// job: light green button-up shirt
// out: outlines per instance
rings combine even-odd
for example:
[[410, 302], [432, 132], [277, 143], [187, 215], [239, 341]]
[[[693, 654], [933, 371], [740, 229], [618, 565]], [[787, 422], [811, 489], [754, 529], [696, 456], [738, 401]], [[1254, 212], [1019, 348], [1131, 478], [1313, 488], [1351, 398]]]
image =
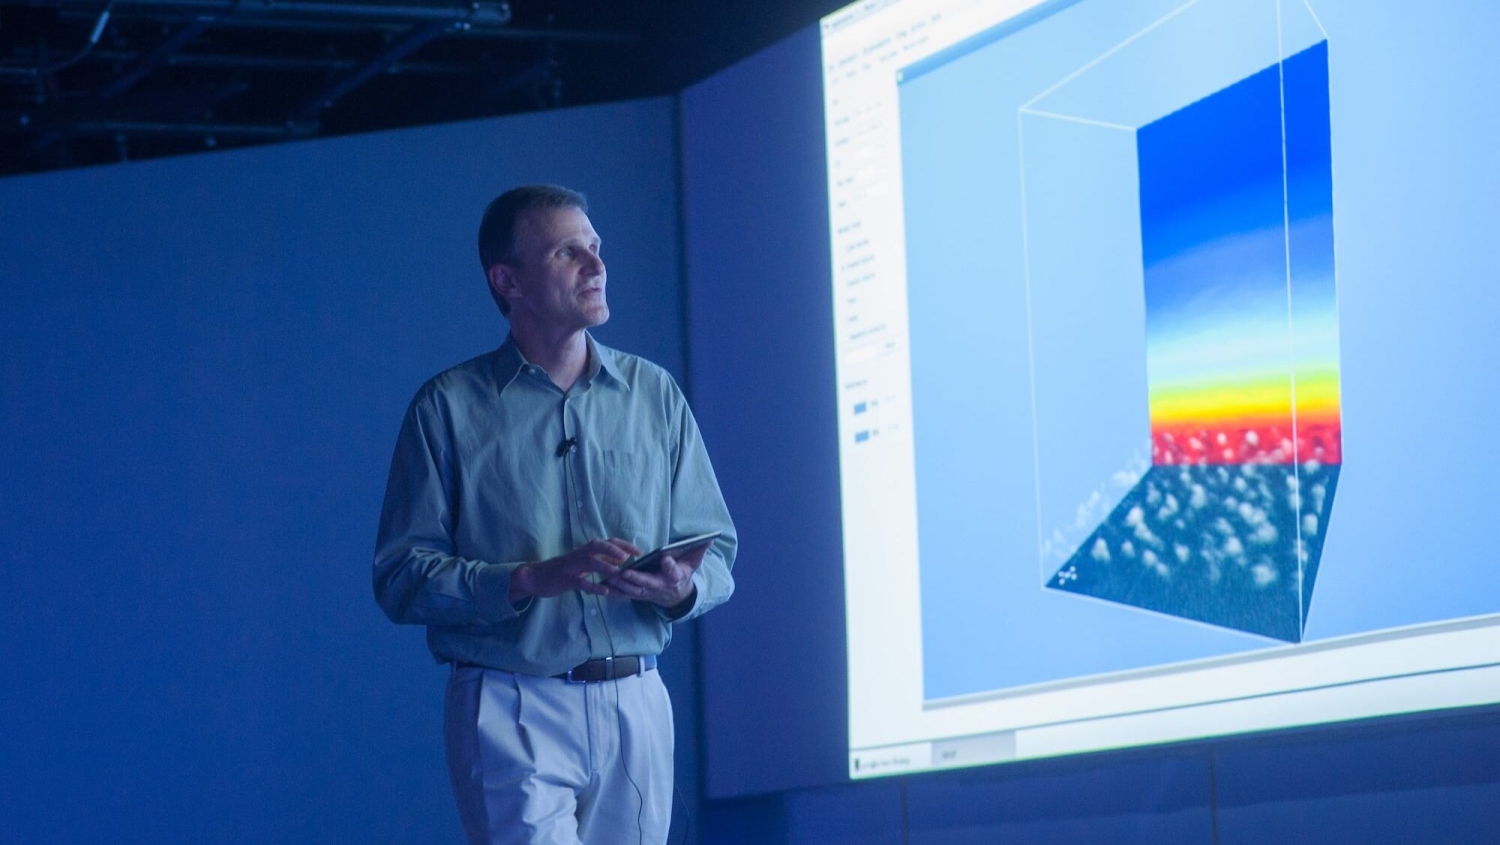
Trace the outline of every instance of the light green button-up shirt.
[[[393, 621], [427, 625], [428, 646], [439, 661], [462, 661], [526, 674], [555, 675], [594, 657], [659, 654], [670, 640], [672, 621], [662, 609], [649, 603], [573, 592], [512, 605], [508, 598], [511, 573], [521, 563], [552, 558], [598, 538], [620, 537], [647, 551], [674, 539], [723, 530], [693, 577], [697, 598], [681, 619], [692, 618], [725, 601], [732, 592], [736, 535], [698, 429], [682, 393], [668, 373], [646, 360], [606, 348], [588, 337], [590, 371], [564, 394], [541, 368], [528, 363], [510, 338], [497, 350], [440, 373], [420, 389], [409, 407], [397, 442], [384, 501], [374, 561], [374, 588], [378, 603]], [[559, 457], [559, 445], [576, 437], [576, 446]]]

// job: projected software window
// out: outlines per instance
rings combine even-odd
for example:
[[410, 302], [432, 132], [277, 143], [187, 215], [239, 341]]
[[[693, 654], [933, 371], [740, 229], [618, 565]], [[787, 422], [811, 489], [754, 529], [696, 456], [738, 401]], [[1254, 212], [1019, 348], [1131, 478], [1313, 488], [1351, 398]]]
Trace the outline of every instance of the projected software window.
[[[1434, 283], [1473, 292], [1469, 307], [1500, 309], [1500, 295], [1479, 278], [1388, 273], [1375, 259], [1411, 231], [1390, 203], [1431, 199], [1432, 184], [1391, 175], [1377, 161], [1393, 127], [1339, 98], [1398, 106], [1446, 95], [1461, 110], [1491, 107], [1405, 79], [1395, 87], [1367, 69], [1400, 34], [1402, 15], [1335, 0], [1197, 0], [1193, 2], [868, 2], [825, 18], [823, 36], [849, 639], [851, 776], [972, 764], [1500, 701], [1500, 585], [1482, 527], [1464, 515], [1500, 470], [1485, 444], [1497, 417], [1473, 412], [1474, 383], [1461, 375], [1500, 349], [1480, 328], [1454, 329], [1463, 318], [1413, 320], [1411, 301]], [[1412, 155], [1454, 154], [1433, 127], [1407, 120], [1397, 131]], [[1483, 209], [1483, 191], [1454, 181], [1444, 202]], [[1458, 237], [1411, 247], [1460, 254], [1480, 248]], [[1442, 436], [1444, 461], [1412, 440]], [[1415, 368], [1410, 357], [1445, 353]]]

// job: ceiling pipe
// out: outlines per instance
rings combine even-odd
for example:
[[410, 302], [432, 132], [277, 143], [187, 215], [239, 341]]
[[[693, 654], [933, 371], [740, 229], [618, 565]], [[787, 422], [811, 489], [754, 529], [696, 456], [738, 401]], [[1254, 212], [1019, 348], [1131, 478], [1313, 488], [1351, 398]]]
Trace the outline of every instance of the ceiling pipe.
[[[444, 5], [349, 3], [312, 0], [115, 0], [113, 9], [116, 16], [165, 13], [183, 17], [207, 17], [229, 21], [259, 19], [300, 19], [356, 25], [450, 23], [463, 30], [502, 28], [511, 21], [511, 10], [508, 3], [494, 0], [481, 0], [461, 5]], [[52, 8], [67, 12], [78, 11], [97, 15], [99, 0], [10, 0], [6, 5]]]
[[[188, 53], [178, 52], [167, 58], [164, 64], [168, 67], [183, 67], [301, 72], [346, 72], [358, 67], [363, 62], [353, 59], [326, 57], [260, 56], [244, 54]], [[451, 63], [435, 62], [409, 62], [403, 61], [391, 66], [388, 71], [393, 73], [429, 75], [457, 75], [475, 72], [473, 68]], [[129, 51], [95, 50], [91, 57], [94, 61], [129, 63], [140, 60], [143, 54]]]
[[330, 107], [338, 100], [428, 43], [453, 30], [456, 24], [441, 22], [417, 27], [376, 56], [346, 75], [334, 81], [310, 99], [296, 114], [298, 119], [306, 120], [314, 118], [320, 112]]
[[103, 99], [109, 99], [127, 91], [154, 69], [167, 61], [184, 46], [196, 38], [207, 28], [209, 21], [200, 18], [189, 22], [175, 30], [164, 42], [140, 59], [101, 89], [99, 96]]
[[305, 124], [257, 124], [206, 122], [97, 121], [89, 121], [72, 125], [67, 130], [70, 134], [90, 136], [207, 136], [271, 140], [311, 135], [316, 133], [316, 128]]
[[139, 116], [149, 121], [179, 115], [192, 115], [212, 109], [227, 100], [242, 94], [249, 88], [248, 82], [238, 77], [225, 82], [166, 91], [147, 91], [136, 89], [109, 100], [86, 98], [57, 101], [49, 105], [0, 112], [0, 136], [19, 134], [71, 133], [76, 126], [87, 123], [131, 121]]

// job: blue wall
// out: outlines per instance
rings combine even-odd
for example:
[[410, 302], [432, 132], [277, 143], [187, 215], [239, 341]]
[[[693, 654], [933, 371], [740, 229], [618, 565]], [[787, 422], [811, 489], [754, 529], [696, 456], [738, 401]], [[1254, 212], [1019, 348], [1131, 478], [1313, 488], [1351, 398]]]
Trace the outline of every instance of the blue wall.
[[713, 450], [716, 470], [741, 538], [734, 600], [703, 619], [701, 641], [705, 725], [706, 793], [718, 797], [837, 782], [847, 770], [845, 652], [828, 234], [817, 33], [809, 29], [687, 91], [681, 96], [683, 196], [691, 371], [695, 412]]
[[[391, 626], [372, 602], [369, 566], [389, 457], [406, 402], [428, 375], [498, 345], [505, 331], [478, 269], [474, 235], [486, 201], [512, 184], [548, 179], [588, 190], [610, 270], [613, 318], [599, 336], [683, 373], [673, 102], [658, 100], [13, 179], [0, 182], [0, 240], [5, 306], [0, 315], [0, 574], [0, 772], [0, 840], [20, 842], [453, 842], [460, 836], [442, 755], [440, 700], [444, 675], [425, 650], [420, 629]], [[695, 792], [694, 687], [680, 683], [693, 662], [691, 642], [669, 651], [664, 670], [683, 718], [688, 793]]]

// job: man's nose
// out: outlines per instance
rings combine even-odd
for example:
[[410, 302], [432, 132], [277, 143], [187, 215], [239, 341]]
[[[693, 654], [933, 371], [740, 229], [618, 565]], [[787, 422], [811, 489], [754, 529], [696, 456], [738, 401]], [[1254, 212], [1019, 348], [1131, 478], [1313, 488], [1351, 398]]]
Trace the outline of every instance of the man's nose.
[[605, 271], [605, 265], [600, 256], [590, 253], [583, 269], [584, 274], [590, 276], [602, 275]]

